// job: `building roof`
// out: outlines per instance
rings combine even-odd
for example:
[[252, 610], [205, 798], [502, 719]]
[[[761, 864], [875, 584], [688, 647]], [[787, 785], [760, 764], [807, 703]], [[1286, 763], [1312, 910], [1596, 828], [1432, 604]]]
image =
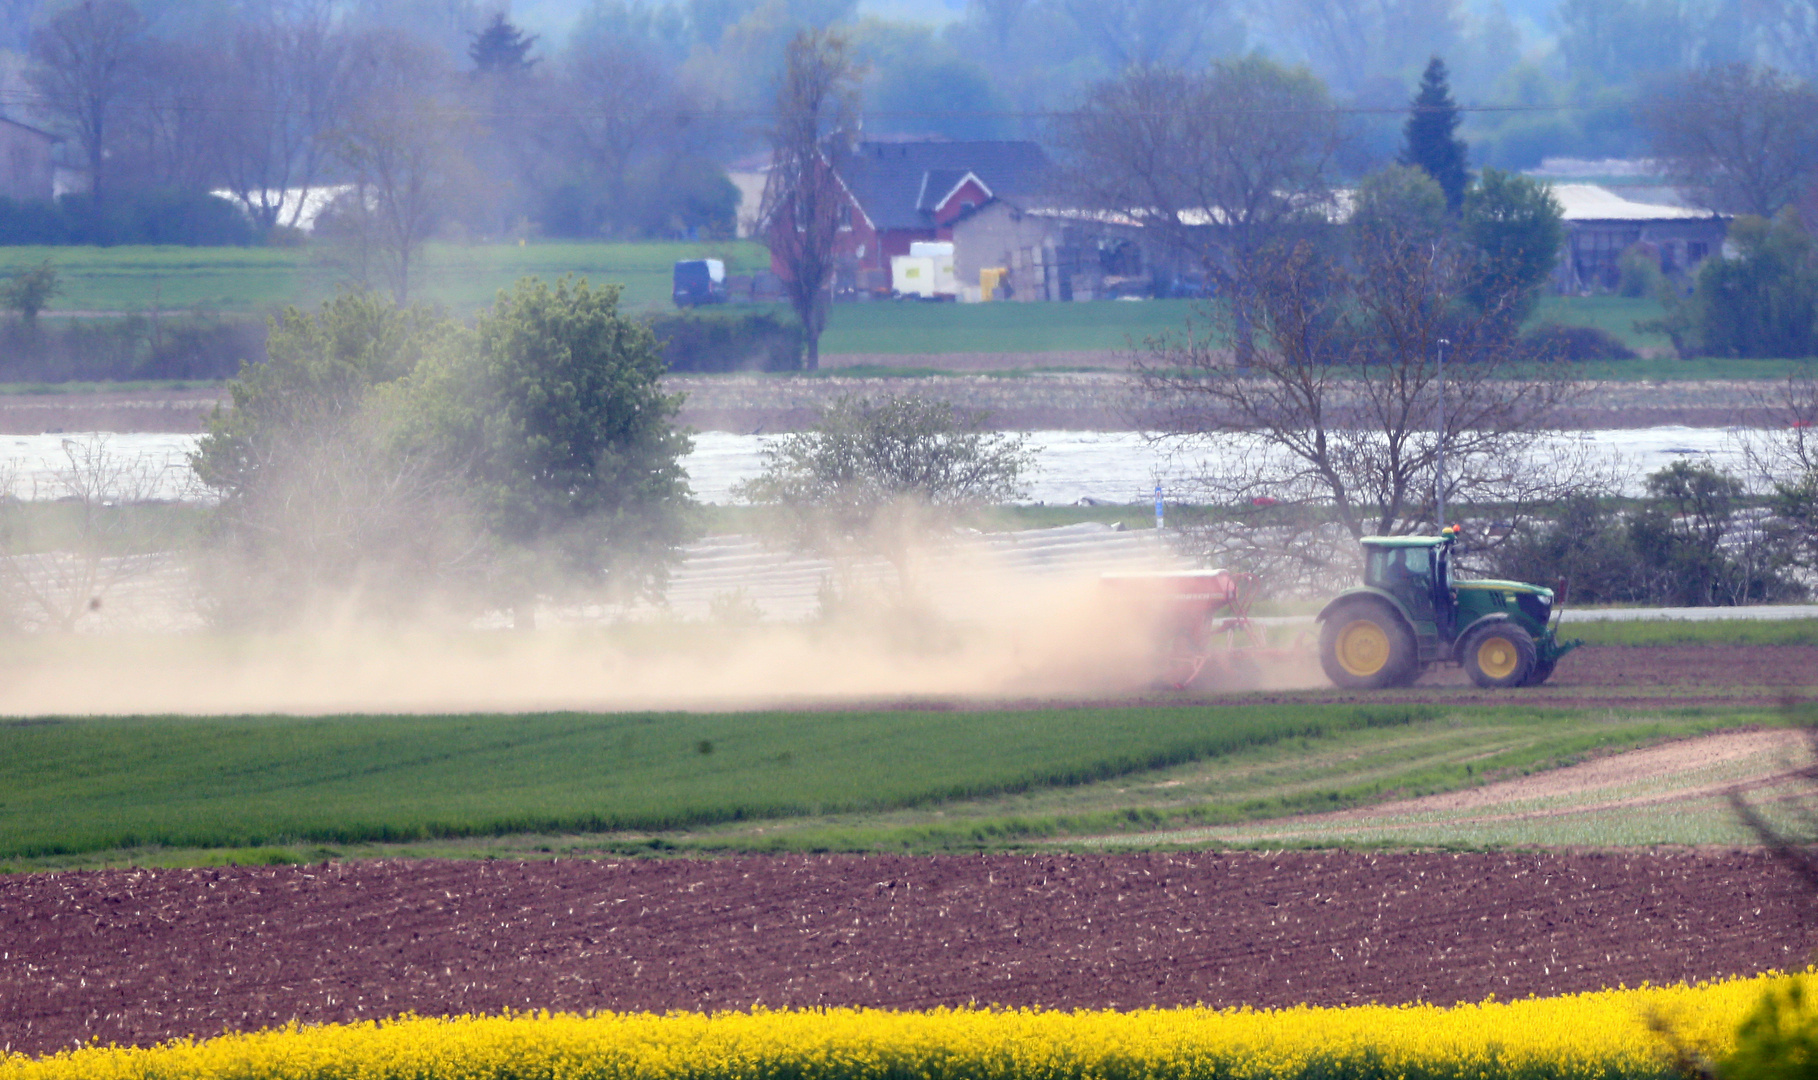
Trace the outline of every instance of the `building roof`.
[[997, 198], [1015, 199], [1046, 194], [1056, 187], [1054, 166], [1036, 143], [1025, 141], [928, 141], [924, 142], [861, 142], [853, 159], [842, 169], [843, 179], [871, 222], [880, 230], [925, 228], [931, 225], [934, 208], [955, 190], [969, 173]]
[[61, 137], [44, 130], [4, 116], [0, 116], [0, 123], [4, 123], [42, 138], [49, 142], [60, 142], [64, 141]]
[[1720, 216], [1704, 210], [1631, 201], [1603, 187], [1590, 184], [1551, 184], [1551, 191], [1562, 207], [1566, 221], [1649, 221], [1695, 219], [1709, 219]]

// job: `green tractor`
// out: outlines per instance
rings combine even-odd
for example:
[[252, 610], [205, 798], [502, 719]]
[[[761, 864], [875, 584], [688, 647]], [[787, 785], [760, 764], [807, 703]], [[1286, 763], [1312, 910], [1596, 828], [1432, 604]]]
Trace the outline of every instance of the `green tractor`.
[[1554, 591], [1534, 585], [1496, 580], [1455, 580], [1451, 573], [1451, 555], [1458, 528], [1450, 527], [1437, 536], [1369, 537], [1362, 541], [1366, 558], [1363, 585], [1340, 594], [1321, 611], [1320, 660], [1327, 677], [1337, 686], [1360, 690], [1413, 684], [1429, 665], [1459, 663], [1479, 687], [1495, 688], [1539, 685], [1551, 676], [1559, 659], [1582, 642], [1558, 642], [1555, 632]]

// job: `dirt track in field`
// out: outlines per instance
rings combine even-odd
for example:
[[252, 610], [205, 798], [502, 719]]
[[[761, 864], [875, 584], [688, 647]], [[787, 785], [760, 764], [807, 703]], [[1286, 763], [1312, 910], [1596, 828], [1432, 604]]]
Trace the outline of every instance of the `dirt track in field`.
[[81, 872], [0, 877], [0, 1048], [36, 1054], [89, 1039], [136, 1044], [282, 1023], [509, 1009], [717, 1009], [765, 1006], [860, 1005], [905, 1009], [978, 1002], [1063, 1008], [1470, 1000], [1744, 974], [1802, 963], [1818, 940], [1818, 905], [1790, 871], [1760, 852], [1724, 851], [1530, 854], [1208, 853], [1025, 857], [754, 857], [714, 861], [509, 863], [388, 861], [291, 868]]
[[1220, 845], [1392, 844], [1415, 845], [1441, 835], [1463, 844], [1498, 843], [1482, 830], [1512, 823], [1538, 824], [1553, 820], [1615, 814], [1675, 815], [1694, 820], [1714, 812], [1733, 820], [1729, 799], [1738, 794], [1757, 807], [1806, 805], [1816, 746], [1809, 731], [1778, 728], [1718, 733], [1600, 757], [1574, 765], [1444, 793], [1383, 802], [1340, 811], [1263, 820], [1235, 826], [1191, 828], [1101, 837], [1107, 846]]

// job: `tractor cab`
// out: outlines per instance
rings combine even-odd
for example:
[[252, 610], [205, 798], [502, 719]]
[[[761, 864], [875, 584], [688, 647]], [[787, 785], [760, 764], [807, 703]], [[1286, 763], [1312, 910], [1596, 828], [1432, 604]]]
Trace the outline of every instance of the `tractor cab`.
[[1388, 594], [1407, 613], [1418, 643], [1426, 645], [1450, 638], [1453, 612], [1450, 550], [1454, 534], [1448, 533], [1438, 537], [1371, 537], [1363, 540], [1365, 555], [1364, 586]]

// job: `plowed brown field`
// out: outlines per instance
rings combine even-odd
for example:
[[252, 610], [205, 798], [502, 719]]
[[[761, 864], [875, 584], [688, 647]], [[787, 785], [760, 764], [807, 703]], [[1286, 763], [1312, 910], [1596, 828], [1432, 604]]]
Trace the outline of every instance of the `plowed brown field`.
[[[1473, 702], [1489, 705], [1543, 705], [1565, 708], [1637, 708], [1718, 705], [1757, 707], [1818, 698], [1818, 646], [1698, 644], [1642, 646], [1595, 646], [1578, 649], [1561, 660], [1555, 675], [1544, 686], [1509, 690], [1478, 690], [1459, 667], [1435, 665], [1412, 687], [1381, 691], [1346, 691], [1332, 688], [1309, 662], [1291, 670], [1280, 685], [1300, 692], [1263, 695], [1253, 700], [1308, 703]], [[1562, 636], [1571, 637], [1570, 625]]]
[[281, 1023], [525, 1008], [657, 1010], [829, 1005], [917, 1008], [973, 1002], [1062, 1007], [1440, 1001], [1585, 990], [1618, 984], [1730, 976], [1801, 963], [1818, 940], [1818, 907], [1787, 870], [1758, 851], [1521, 854], [1215, 853], [1029, 857], [804, 857], [604, 863], [368, 862], [301, 868], [81, 872], [0, 877], [0, 1047], [37, 1054], [89, 1039], [135, 1044]]

